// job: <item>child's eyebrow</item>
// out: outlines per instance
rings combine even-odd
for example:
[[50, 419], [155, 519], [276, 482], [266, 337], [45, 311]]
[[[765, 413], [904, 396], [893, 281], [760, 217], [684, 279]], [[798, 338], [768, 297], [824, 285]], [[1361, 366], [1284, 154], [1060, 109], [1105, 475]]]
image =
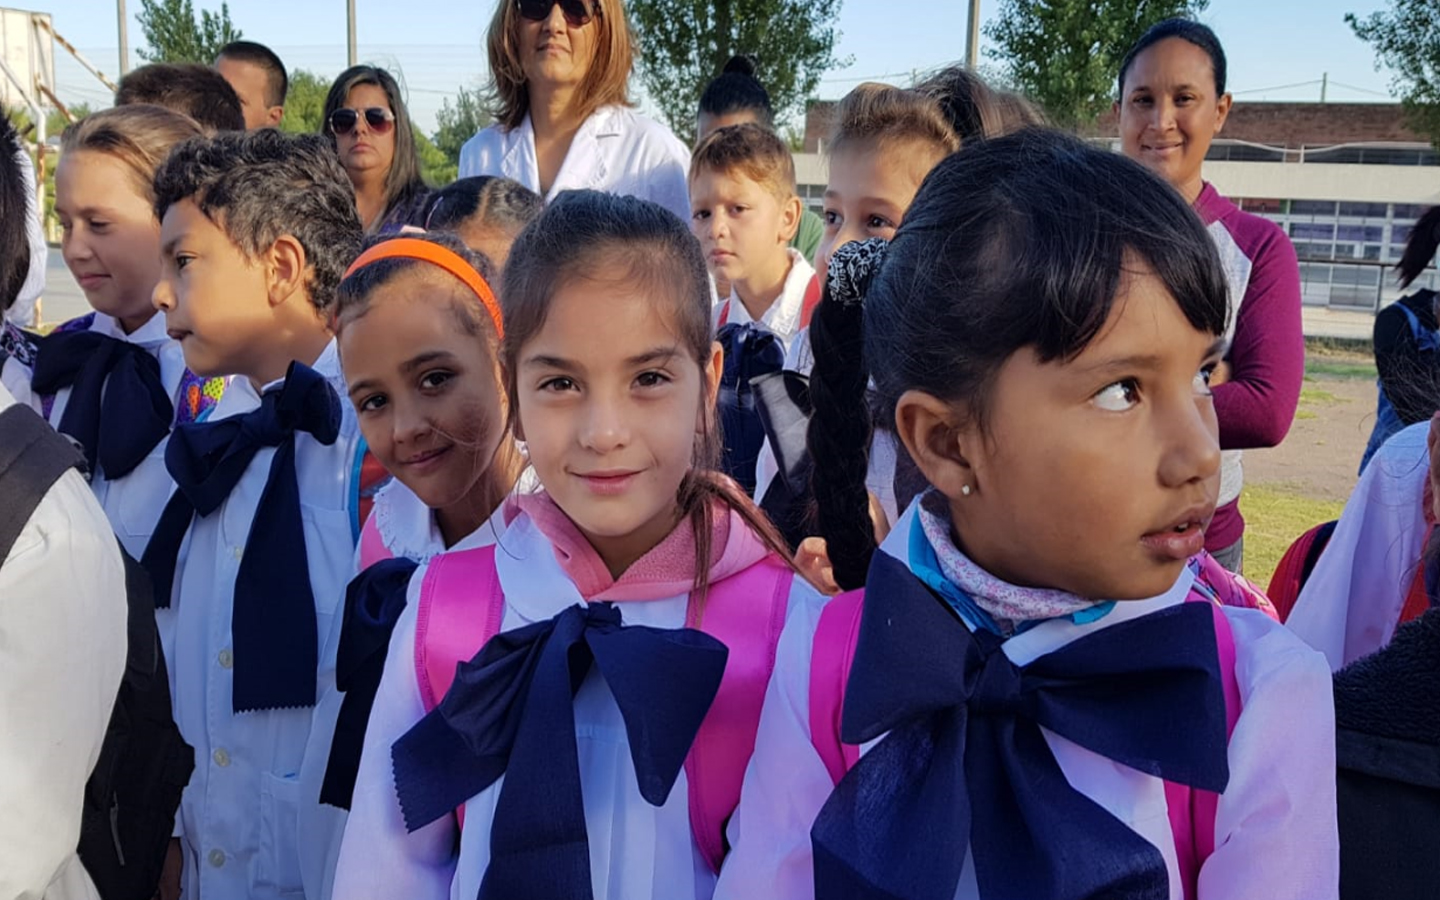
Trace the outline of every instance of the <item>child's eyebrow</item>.
[[430, 363], [443, 360], [447, 361], [455, 359], [455, 354], [445, 350], [435, 350], [420, 353], [401, 364], [402, 371], [409, 373]]
[[[1167, 358], [1158, 354], [1133, 354], [1104, 360], [1082, 367], [1083, 372], [1105, 372], [1115, 370], [1133, 370], [1152, 371], [1162, 368]], [[1217, 338], [1209, 347], [1202, 357], [1207, 360], [1218, 357], [1224, 349], [1226, 342], [1224, 338]]]
[[182, 236], [176, 236], [162, 244], [161, 251], [162, 259], [171, 256], [176, 247], [182, 239]]
[[625, 362], [631, 366], [641, 366], [661, 362], [666, 362], [680, 355], [679, 347], [671, 346], [655, 348], [628, 358]]

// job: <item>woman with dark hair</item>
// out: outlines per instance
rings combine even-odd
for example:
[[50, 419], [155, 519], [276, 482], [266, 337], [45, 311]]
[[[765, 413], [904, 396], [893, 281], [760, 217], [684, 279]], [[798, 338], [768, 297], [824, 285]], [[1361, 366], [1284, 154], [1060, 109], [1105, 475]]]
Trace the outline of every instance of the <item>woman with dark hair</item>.
[[1304, 360], [1299, 273], [1295, 251], [1283, 231], [1271, 221], [1241, 211], [1202, 179], [1202, 165], [1213, 139], [1222, 130], [1232, 102], [1226, 88], [1226, 58], [1217, 36], [1207, 26], [1185, 19], [1168, 19], [1150, 28], [1130, 50], [1120, 66], [1118, 110], [1122, 151], [1169, 182], [1201, 216], [1226, 268], [1230, 302], [1226, 357], [1212, 382], [1224, 461], [1221, 474], [1220, 506], [1207, 529], [1206, 549], [1228, 568], [1238, 573], [1242, 567], [1244, 521], [1237, 506], [1243, 483], [1241, 450], [1279, 445], [1293, 421], [1303, 377]]
[[331, 139], [355, 189], [357, 210], [367, 233], [394, 231], [414, 223], [430, 191], [422, 178], [412, 125], [397, 82], [386, 69], [362, 64], [346, 70], [333, 82], [324, 104], [321, 131]]
[[478, 132], [461, 150], [459, 176], [495, 175], [513, 179], [551, 202], [561, 190], [588, 188], [655, 201], [688, 223], [690, 212], [687, 181], [689, 151], [666, 127], [634, 111], [627, 84], [633, 65], [632, 40], [621, 0], [506, 0], [498, 3], [487, 33], [487, 51], [493, 79], [490, 98], [497, 123]]
[[[1404, 427], [1429, 419], [1436, 411], [1440, 385], [1440, 338], [1436, 307], [1440, 297], [1434, 290], [1421, 288], [1390, 305], [1376, 316], [1373, 331], [1373, 346], [1379, 379], [1379, 393], [1375, 425], [1361, 464], [1362, 473], [1371, 458], [1384, 442]], [[1425, 211], [1413, 227], [1401, 260], [1396, 267], [1401, 288], [1410, 286], [1431, 266], [1440, 243], [1440, 205]]]

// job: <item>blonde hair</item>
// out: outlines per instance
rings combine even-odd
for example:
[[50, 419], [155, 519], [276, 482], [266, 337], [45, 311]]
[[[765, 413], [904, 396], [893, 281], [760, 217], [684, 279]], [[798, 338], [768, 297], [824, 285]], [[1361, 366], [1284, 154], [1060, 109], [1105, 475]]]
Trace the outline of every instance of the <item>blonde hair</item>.
[[796, 180], [793, 158], [788, 148], [772, 131], [757, 124], [748, 123], [715, 130], [703, 140], [694, 152], [688, 178], [692, 185], [701, 172], [728, 173], [737, 172], [763, 186], [783, 202], [796, 195]]
[[827, 150], [830, 154], [857, 145], [886, 149], [897, 142], [916, 141], [930, 146], [943, 157], [960, 149], [960, 139], [935, 98], [922, 93], [868, 81], [857, 86], [841, 100], [837, 107]]
[[[575, 93], [581, 118], [586, 117], [604, 105], [634, 105], [627, 91], [634, 60], [633, 44], [626, 16], [620, 0], [590, 0], [594, 12], [591, 23], [585, 26], [597, 28], [594, 51], [586, 77]], [[505, 131], [516, 128], [523, 122], [530, 109], [528, 84], [522, 63], [519, 42], [520, 15], [514, 0], [499, 0], [487, 32], [487, 51], [493, 81], [488, 90], [488, 98], [497, 121]]]
[[163, 107], [145, 104], [137, 104], [113, 108], [94, 113], [66, 127], [61, 136], [61, 154], [84, 150], [109, 155], [125, 165], [138, 192], [153, 204], [155, 197], [153, 180], [156, 172], [175, 146], [190, 138], [203, 136], [208, 133], [200, 124], [190, 117]]

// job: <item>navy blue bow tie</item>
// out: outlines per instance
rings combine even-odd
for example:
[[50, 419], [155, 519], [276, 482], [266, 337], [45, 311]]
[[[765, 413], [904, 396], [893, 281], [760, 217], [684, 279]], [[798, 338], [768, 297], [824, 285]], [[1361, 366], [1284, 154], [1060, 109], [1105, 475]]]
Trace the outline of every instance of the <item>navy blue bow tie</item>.
[[408, 830], [415, 830], [443, 816], [505, 775], [491, 829], [491, 858], [478, 894], [480, 900], [592, 898], [591, 871], [579, 770], [573, 699], [592, 664], [599, 668], [624, 719], [640, 791], [646, 801], [658, 807], [665, 802], [720, 684], [729, 650], [719, 641], [697, 630], [622, 626], [620, 611], [608, 603], [570, 607], [552, 619], [497, 635], [469, 662], [458, 665], [456, 679], [439, 706], [394, 744], [392, 751], [397, 791]]
[[1226, 717], [1212, 613], [1205, 603], [1183, 603], [1091, 633], [1023, 667], [1009, 662], [996, 635], [973, 633], [898, 560], [877, 552], [870, 567], [860, 633], [842, 714], [842, 740], [858, 745], [890, 733], [846, 774], [822, 809], [812, 829], [817, 900], [951, 900], [969, 849], [973, 854], [979, 894], [985, 900], [1168, 899], [1168, 873], [1160, 851], [1067, 782], [1040, 727], [1109, 759], [1162, 778], [1210, 791], [1223, 791], [1228, 780]]
[[336, 662], [336, 687], [345, 694], [338, 716], [320, 796], [321, 802], [344, 809], [350, 808], [369, 716], [385, 666], [390, 639], [399, 618], [407, 606], [408, 585], [418, 563], [402, 557], [378, 561], [360, 573], [348, 586]]
[[248, 535], [235, 583], [232, 616], [234, 657], [233, 709], [237, 711], [314, 705], [318, 650], [317, 625], [306, 550], [295, 465], [294, 434], [305, 431], [324, 446], [337, 441], [341, 415], [338, 397], [324, 377], [302, 364], [292, 362], [282, 387], [265, 392], [260, 407], [246, 414], [210, 422], [177, 426], [166, 451], [166, 465], [177, 486], [141, 559], [154, 582], [157, 608], [169, 607], [179, 549], [194, 515], [208, 516], [220, 507], [263, 447], [277, 448]]
[[72, 390], [57, 430], [79, 441], [91, 471], [101, 471], [107, 479], [116, 480], [130, 473], [169, 434], [174, 418], [173, 403], [163, 387], [158, 360], [141, 346], [93, 331], [55, 333], [41, 340], [31, 383], [36, 394], [51, 395], [68, 386]]

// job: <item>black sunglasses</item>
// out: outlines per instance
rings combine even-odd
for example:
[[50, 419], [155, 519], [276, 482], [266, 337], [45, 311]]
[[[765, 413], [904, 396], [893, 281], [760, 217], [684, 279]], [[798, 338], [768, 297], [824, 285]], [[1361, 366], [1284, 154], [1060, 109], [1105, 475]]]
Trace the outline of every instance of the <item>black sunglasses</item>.
[[568, 25], [573, 28], [579, 28], [589, 23], [593, 17], [601, 16], [598, 4], [593, 5], [585, 0], [516, 0], [515, 5], [521, 16], [532, 21], [542, 21], [548, 18], [553, 7], [558, 4]]
[[330, 125], [333, 132], [338, 135], [347, 135], [356, 128], [361, 114], [363, 113], [368, 129], [374, 134], [386, 134], [394, 127], [394, 113], [382, 107], [370, 107], [362, 110], [343, 108], [334, 110], [330, 117]]

